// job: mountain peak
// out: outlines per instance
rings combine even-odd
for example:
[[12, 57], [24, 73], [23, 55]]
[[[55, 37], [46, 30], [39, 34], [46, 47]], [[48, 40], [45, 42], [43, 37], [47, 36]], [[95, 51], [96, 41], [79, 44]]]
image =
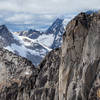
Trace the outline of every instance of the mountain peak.
[[0, 25], [0, 36], [4, 37], [8, 35], [9, 36], [13, 35], [11, 33], [6, 26], [7, 25]]
[[51, 34], [56, 32], [53, 31], [58, 30], [59, 30], [59, 27], [60, 29], [63, 25], [63, 19], [57, 18], [53, 23], [47, 30], [46, 33], [49, 34], [47, 33]]
[[8, 32], [8, 27], [7, 29], [6, 25], [0, 25], [0, 30], [7, 30]]
[[34, 29], [29, 29], [28, 32], [28, 33], [32, 34], [30, 33], [39, 33], [41, 32]]
[[58, 21], [63, 21], [65, 19], [61, 18], [58, 17], [55, 21], [55, 22]]

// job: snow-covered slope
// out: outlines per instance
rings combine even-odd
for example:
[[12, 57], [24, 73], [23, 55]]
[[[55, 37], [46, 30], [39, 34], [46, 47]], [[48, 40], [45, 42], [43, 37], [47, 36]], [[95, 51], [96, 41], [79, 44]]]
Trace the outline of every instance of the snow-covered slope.
[[[54, 22], [47, 30], [45, 33], [47, 35], [52, 35], [53, 37], [51, 45], [49, 47], [53, 49], [57, 48], [61, 46], [62, 38], [62, 36], [65, 30], [64, 31], [63, 21], [65, 20], [58, 18], [54, 21]], [[49, 37], [48, 36], [48, 38], [49, 38]]]
[[28, 59], [35, 65], [38, 65], [42, 59], [51, 49], [44, 45], [45, 44], [40, 43], [36, 40], [31, 39], [27, 37], [22, 36], [18, 36], [10, 32], [9, 31], [5, 25], [1, 25], [3, 26], [0, 26], [0, 47], [2, 47], [9, 50], [10, 51], [17, 54], [18, 55], [19, 55]]
[[53, 49], [57, 48], [61, 46], [62, 38], [62, 36], [65, 30], [64, 29], [65, 24], [67, 24], [69, 20], [67, 19], [69, 18], [63, 19], [57, 18], [54, 22], [46, 31], [47, 32], [41, 32], [34, 30], [31, 29], [27, 31], [17, 32], [13, 33], [9, 32], [9, 31], [5, 25], [0, 26], [0, 46], [6, 48], [4, 49], [8, 49], [10, 51], [28, 59], [31, 61], [32, 61], [33, 64], [37, 66], [46, 54], [52, 50]]
[[47, 32], [41, 33], [43, 34], [38, 36], [40, 37], [37, 38], [38, 41], [50, 48], [53, 49], [60, 47], [61, 47], [63, 33], [65, 32], [65, 27], [68, 23], [75, 15], [71, 16], [73, 15], [66, 17], [64, 18], [66, 19], [63, 19], [57, 18], [53, 23], [46, 31]]
[[41, 32], [34, 30], [32, 30], [32, 29], [28, 31], [16, 32], [14, 33], [17, 34], [20, 36], [25, 36], [30, 38], [34, 40], [39, 42], [40, 43], [41, 43], [47, 47], [53, 49], [57, 48], [61, 46], [62, 38], [62, 36], [64, 32], [64, 28], [63, 21], [65, 20], [58, 18], [53, 22], [53, 23], [45, 32]]
[[13, 32], [16, 34], [20, 36], [23, 36], [28, 37], [32, 39], [35, 39], [39, 37], [40, 34], [41, 36], [42, 32], [35, 30], [30, 29], [30, 30], [18, 32]]
[[62, 36], [65, 30], [65, 27], [67, 24], [75, 15], [73, 14], [74, 15], [69, 15], [65, 16], [62, 18], [57, 18], [45, 32], [41, 32], [34, 30], [31, 29], [27, 31], [17, 32], [14, 33], [20, 36], [25, 36], [31, 38], [29, 39], [33, 39], [39, 42], [40, 43], [41, 43], [47, 47], [53, 49], [60, 47], [62, 42]]

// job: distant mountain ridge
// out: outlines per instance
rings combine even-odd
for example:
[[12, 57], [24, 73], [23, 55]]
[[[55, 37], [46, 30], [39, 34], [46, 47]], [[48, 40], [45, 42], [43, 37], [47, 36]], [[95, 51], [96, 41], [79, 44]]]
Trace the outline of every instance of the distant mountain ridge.
[[25, 36], [29, 38], [34, 39], [42, 43], [48, 47], [52, 49], [53, 49], [57, 48], [61, 46], [62, 38], [62, 36], [65, 30], [64, 31], [64, 27], [63, 23], [64, 19], [57, 18], [53, 23], [45, 32], [41, 32], [36, 30], [33, 30], [31, 29], [27, 31], [15, 32], [14, 33], [20, 36]]
[[64, 19], [57, 18], [53, 24], [47, 29], [46, 34], [54, 34], [54, 40], [52, 45], [51, 46], [52, 50], [53, 49], [60, 47], [62, 42], [62, 36], [65, 30], [64, 31], [64, 27], [63, 23]]
[[57, 18], [53, 23], [45, 32], [41, 32], [36, 30], [31, 29], [27, 31], [24, 31], [11, 33], [5, 25], [1, 25], [0, 28], [0, 47], [2, 47], [16, 54], [26, 58], [31, 61], [32, 61], [32, 63], [36, 66], [38, 65], [48, 52], [49, 52], [53, 49], [55, 49], [61, 47], [62, 40], [62, 36], [65, 30], [64, 29], [64, 23], [63, 25], [64, 19]]
[[25, 37], [21, 37], [20, 39], [20, 36], [18, 36], [10, 32], [5, 25], [1, 25], [0, 28], [0, 47], [2, 47], [16, 54], [26, 58], [31, 61], [32, 61], [33, 64], [37, 66], [45, 55], [52, 49], [50, 49], [41, 44], [37, 41], [33, 41], [32, 39]]
[[14, 33], [20, 36], [24, 36], [28, 37], [32, 39], [36, 39], [37, 37], [43, 33], [44, 32], [42, 32], [35, 30], [31, 29], [27, 31], [15, 32]]

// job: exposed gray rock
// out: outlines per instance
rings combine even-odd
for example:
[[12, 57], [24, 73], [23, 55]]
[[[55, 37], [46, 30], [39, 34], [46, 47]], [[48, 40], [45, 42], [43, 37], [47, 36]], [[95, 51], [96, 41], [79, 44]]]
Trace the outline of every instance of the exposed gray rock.
[[81, 13], [73, 19], [67, 26], [66, 31], [63, 37], [62, 51], [61, 66], [60, 64], [59, 75], [59, 100], [100, 100], [100, 73], [99, 75], [100, 71], [100, 14], [96, 13], [90, 14]]
[[0, 51], [0, 86], [0, 100], [58, 100], [59, 95], [58, 94], [58, 81], [60, 60], [60, 49], [53, 50], [52, 52], [48, 54], [38, 67], [39, 68], [35, 68], [30, 61], [29, 61], [24, 58], [22, 58], [13, 54], [10, 52], [1, 48]]
[[29, 61], [24, 58], [19, 57], [13, 54], [12, 53], [2, 49], [0, 49], [0, 77], [1, 75], [0, 82], [0, 100], [100, 100], [100, 52], [99, 54], [100, 48], [100, 14], [98, 13], [89, 14], [83, 13], [81, 13], [73, 19], [67, 26], [66, 31], [63, 36], [63, 41], [62, 48], [51, 51], [45, 58], [38, 67], [39, 68], [35, 68]]
[[35, 99], [33, 100], [58, 100], [59, 96], [59, 92], [58, 88], [59, 82], [58, 84], [59, 80], [59, 72], [60, 58], [61, 50], [59, 49], [55, 49], [57, 50], [54, 50], [48, 54], [39, 66], [40, 70], [40, 74], [39, 72], [37, 79], [36, 77], [36, 82], [35, 86], [36, 88], [34, 92], [34, 95], [33, 95]]
[[37, 75], [38, 75], [39, 70], [33, 66], [31, 62], [26, 59], [11, 53], [11, 52], [8, 51], [3, 49], [4, 48], [0, 48], [0, 100], [28, 100], [29, 98], [31, 89], [34, 87]]

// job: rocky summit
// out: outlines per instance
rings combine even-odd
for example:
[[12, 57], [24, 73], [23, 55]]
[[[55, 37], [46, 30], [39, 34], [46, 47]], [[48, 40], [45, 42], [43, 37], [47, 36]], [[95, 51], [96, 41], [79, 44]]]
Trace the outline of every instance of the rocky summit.
[[66, 30], [63, 36], [63, 40], [62, 47], [57, 49], [53, 50], [48, 54], [46, 56], [39, 65], [38, 67], [34, 67], [31, 62], [26, 59], [16, 55], [8, 51], [1, 48], [0, 49], [0, 66], [1, 70], [0, 71], [0, 100], [100, 100], [100, 47], [100, 13], [79, 13], [81, 14], [77, 15], [74, 19], [69, 22], [66, 28]]

